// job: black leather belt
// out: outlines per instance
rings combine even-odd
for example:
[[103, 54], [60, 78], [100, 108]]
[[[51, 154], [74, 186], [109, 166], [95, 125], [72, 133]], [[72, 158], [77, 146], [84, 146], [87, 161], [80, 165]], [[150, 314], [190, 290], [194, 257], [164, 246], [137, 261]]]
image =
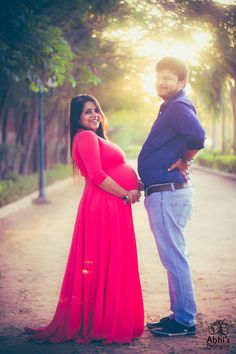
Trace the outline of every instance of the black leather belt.
[[144, 196], [149, 196], [151, 194], [155, 192], [173, 191], [174, 191], [178, 189], [182, 189], [185, 188], [193, 186], [191, 185], [193, 184], [189, 181], [190, 182], [180, 183], [169, 183], [152, 185], [147, 188], [144, 193], [146, 195]]

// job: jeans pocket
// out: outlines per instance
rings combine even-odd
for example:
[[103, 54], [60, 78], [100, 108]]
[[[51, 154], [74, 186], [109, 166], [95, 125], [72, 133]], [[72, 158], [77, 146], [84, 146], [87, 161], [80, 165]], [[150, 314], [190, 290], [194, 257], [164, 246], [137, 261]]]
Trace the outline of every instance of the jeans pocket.
[[172, 203], [173, 209], [173, 210], [176, 222], [181, 228], [185, 228], [191, 216], [193, 208], [193, 202], [189, 201], [184, 201], [184, 202], [180, 200], [176, 200]]

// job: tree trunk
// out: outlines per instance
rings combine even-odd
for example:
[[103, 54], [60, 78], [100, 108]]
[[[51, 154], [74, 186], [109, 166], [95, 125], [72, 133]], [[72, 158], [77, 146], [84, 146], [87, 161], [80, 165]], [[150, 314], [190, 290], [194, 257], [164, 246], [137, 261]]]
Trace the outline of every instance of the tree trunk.
[[8, 107], [7, 105], [5, 112], [4, 110], [4, 114], [2, 118], [2, 144], [6, 145], [7, 143], [7, 131], [8, 115]]
[[65, 127], [65, 158], [64, 162], [67, 164], [70, 163], [70, 133], [68, 120], [66, 120]]
[[61, 158], [61, 162], [65, 164], [69, 163], [68, 149], [69, 147], [69, 122], [68, 111], [68, 107], [65, 105], [63, 109], [63, 130], [62, 134], [63, 134], [62, 138], [63, 142], [63, 146]]
[[20, 119], [18, 115], [17, 119], [17, 123], [19, 123], [15, 126], [17, 126], [16, 139], [16, 144], [24, 144], [24, 137], [26, 124], [28, 113], [25, 111], [21, 111], [20, 115]]
[[54, 163], [61, 163], [61, 151], [64, 135], [63, 137], [64, 129], [64, 110], [60, 111], [62, 112], [58, 112], [57, 129], [57, 137], [55, 146], [54, 157]]
[[58, 112], [57, 112], [59, 104], [59, 98], [52, 103], [52, 104], [48, 113], [45, 117], [45, 133], [44, 137], [45, 149], [45, 168], [49, 168], [54, 165], [54, 156], [52, 156], [50, 147], [52, 144], [55, 132], [55, 124], [57, 124], [57, 118]]
[[230, 93], [232, 106], [233, 114], [234, 127], [233, 130], [233, 154], [236, 155], [236, 77], [233, 81], [233, 83], [230, 83]]
[[225, 154], [226, 150], [226, 118], [224, 106], [224, 103], [222, 102], [221, 110], [222, 118], [222, 153]]
[[0, 126], [0, 127], [2, 131], [1, 141], [0, 142], [2, 141], [3, 145], [6, 142], [7, 138], [6, 133], [7, 135], [6, 125], [7, 127], [7, 111], [9, 103], [10, 97], [10, 88], [8, 88], [3, 99], [0, 111], [0, 123], [2, 126], [2, 127]]
[[216, 138], [218, 138], [217, 134], [218, 136], [217, 127], [217, 122], [214, 116], [212, 119], [212, 142], [211, 149], [214, 150], [217, 148], [217, 143], [218, 139]]
[[22, 174], [26, 174], [29, 172], [30, 162], [35, 141], [37, 137], [38, 131], [38, 104], [36, 94], [33, 99], [33, 115], [32, 130], [31, 130], [28, 144], [26, 152], [24, 159], [22, 170]]
[[50, 136], [50, 128], [54, 126], [53, 125], [52, 123], [55, 121], [56, 113], [57, 110], [59, 105], [59, 99], [57, 99], [52, 105], [52, 106], [49, 112], [45, 118], [45, 143], [48, 139], [48, 136]]

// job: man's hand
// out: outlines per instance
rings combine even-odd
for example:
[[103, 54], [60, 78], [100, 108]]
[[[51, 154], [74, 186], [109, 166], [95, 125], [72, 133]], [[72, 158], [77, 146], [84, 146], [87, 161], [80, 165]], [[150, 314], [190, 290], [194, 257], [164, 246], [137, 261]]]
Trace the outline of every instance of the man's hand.
[[143, 182], [139, 179], [138, 180], [138, 189], [139, 191], [143, 191], [144, 190], [144, 186]]
[[173, 165], [171, 165], [168, 169], [169, 172], [177, 168], [181, 173], [187, 182], [189, 178], [188, 177], [189, 172], [188, 165], [181, 159], [177, 160]]

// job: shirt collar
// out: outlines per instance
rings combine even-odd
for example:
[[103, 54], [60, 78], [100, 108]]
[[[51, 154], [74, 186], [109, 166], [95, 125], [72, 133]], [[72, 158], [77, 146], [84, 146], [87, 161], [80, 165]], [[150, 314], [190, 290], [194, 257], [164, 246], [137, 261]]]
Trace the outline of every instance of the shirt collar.
[[182, 89], [179, 91], [174, 95], [170, 97], [168, 101], [162, 103], [160, 107], [162, 109], [167, 107], [167, 105], [168, 107], [170, 103], [174, 101], [178, 98], [185, 95], [185, 93], [184, 89]]

